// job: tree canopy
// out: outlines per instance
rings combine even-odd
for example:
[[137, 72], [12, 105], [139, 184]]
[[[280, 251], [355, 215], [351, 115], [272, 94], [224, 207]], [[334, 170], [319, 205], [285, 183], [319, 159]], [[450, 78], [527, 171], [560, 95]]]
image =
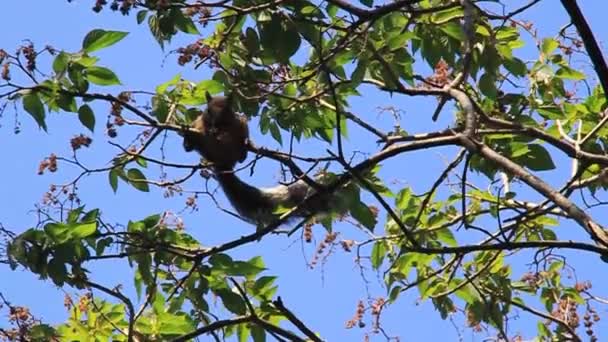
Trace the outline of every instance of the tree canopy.
[[[599, 341], [605, 291], [605, 278], [581, 279], [575, 274], [581, 268], [604, 270], [608, 261], [608, 217], [605, 213], [608, 157], [608, 67], [594, 33], [575, 0], [550, 3], [566, 18], [561, 28], [543, 36], [528, 16], [542, 1], [411, 0], [379, 1], [311, 0], [197, 1], [185, 0], [95, 0], [91, 11], [111, 14], [134, 23], [131, 32], [93, 26], [73, 50], [27, 38], [20, 46], [0, 46], [0, 114], [15, 113], [14, 133], [44, 136], [76, 123], [81, 133], [72, 136], [64, 149], [45, 156], [34, 145], [10, 147], [41, 159], [37, 172], [49, 182], [42, 201], [33, 206], [38, 223], [30, 227], [1, 225], [0, 261], [10, 282], [10, 270], [25, 270], [65, 291], [66, 320], [55, 325], [37, 317], [35, 307], [25, 307], [0, 292], [0, 310], [9, 317], [0, 334], [4, 341], [152, 341], [227, 340], [327, 341], [330, 335], [350, 339], [408, 340], [417, 335], [408, 321], [418, 303], [434, 309], [424, 312], [423, 320], [449, 320], [455, 325], [453, 337], [468, 331], [500, 341], [546, 340]], [[337, 196], [346, 208], [336, 208], [338, 200], [326, 203], [331, 215], [293, 220], [295, 210], [316, 199], [314, 194], [295, 208], [279, 208], [280, 219], [259, 228], [239, 221], [217, 185], [211, 166], [181, 149], [181, 134], [205, 105], [207, 94], [232, 94], [235, 109], [247, 116], [252, 134], [249, 158], [237, 167], [238, 175], [257, 188], [304, 179]], [[330, 314], [342, 293], [331, 293], [336, 302], [317, 303], [301, 282], [298, 300], [282, 294], [281, 278], [300, 282], [299, 268], [277, 273], [267, 259], [279, 257], [272, 249], [290, 248], [295, 243], [303, 247], [299, 259], [285, 262], [322, 270], [335, 258], [345, 256], [350, 260], [330, 275], [348, 280], [339, 287], [361, 289], [343, 317]], [[169, 79], [140, 88], [122, 80], [119, 58], [111, 65], [104, 61], [134, 33], [143, 31], [157, 42], [154, 48], [165, 54], [156, 65], [169, 64], [181, 71]], [[125, 62], [149, 59], [137, 51], [144, 40], [128, 45], [129, 54], [120, 56]], [[115, 203], [138, 192], [137, 217], [133, 210]], [[311, 324], [300, 312], [308, 310], [324, 318], [323, 328]], [[126, 270], [117, 281], [103, 275], [113, 268]], [[136, 71], [142, 75], [156, 73], [149, 69]], [[95, 197], [109, 189], [112, 196]]]

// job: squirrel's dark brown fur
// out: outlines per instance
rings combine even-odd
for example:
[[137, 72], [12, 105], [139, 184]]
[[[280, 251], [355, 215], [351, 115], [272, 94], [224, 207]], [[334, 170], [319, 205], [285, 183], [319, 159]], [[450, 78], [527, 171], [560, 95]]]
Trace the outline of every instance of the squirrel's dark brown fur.
[[192, 122], [191, 127], [199, 131], [200, 133], [185, 132], [183, 146], [186, 151], [196, 150], [200, 154], [207, 160], [213, 163], [215, 168], [222, 171], [232, 170], [237, 162], [242, 162], [246, 159], [247, 153], [247, 143], [249, 138], [249, 134], [247, 120], [245, 116], [237, 114], [232, 110], [230, 97], [219, 96], [213, 97], [207, 93], [207, 108]]

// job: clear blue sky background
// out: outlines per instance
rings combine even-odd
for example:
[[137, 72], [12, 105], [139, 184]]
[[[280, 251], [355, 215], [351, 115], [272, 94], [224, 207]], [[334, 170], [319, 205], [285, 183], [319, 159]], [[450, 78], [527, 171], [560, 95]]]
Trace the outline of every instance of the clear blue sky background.
[[[197, 71], [176, 67], [174, 54], [163, 61], [167, 51], [194, 40], [193, 36], [179, 36], [163, 53], [145, 26], [136, 26], [135, 16], [125, 17], [106, 11], [96, 15], [90, 9], [94, 1], [76, 1], [70, 4], [62, 0], [4, 0], [0, 23], [0, 47], [11, 52], [28, 38], [39, 48], [47, 44], [68, 51], [77, 51], [85, 34], [94, 28], [130, 31], [130, 35], [118, 45], [98, 53], [102, 65], [107, 65], [119, 75], [125, 89], [153, 90], [155, 86], [182, 71], [185, 78], [197, 81], [210, 77], [207, 71]], [[337, 249], [325, 265], [310, 270], [305, 262], [314, 254], [315, 244], [302, 244], [298, 238], [272, 237], [230, 252], [233, 257], [245, 259], [262, 254], [271, 274], [280, 276], [280, 294], [288, 305], [307, 323], [330, 341], [360, 340], [365, 329], [344, 330], [344, 322], [351, 318], [358, 299], [385, 296], [381, 276], [367, 271], [367, 284], [353, 261], [355, 256]], [[0, 158], [5, 166], [0, 169], [0, 221], [8, 228], [20, 232], [36, 224], [37, 218], [32, 210], [50, 185], [68, 182], [77, 170], [63, 163], [56, 174], [35, 175], [39, 162], [51, 153], [70, 156], [69, 138], [85, 131], [73, 114], [55, 113], [48, 116], [49, 134], [40, 132], [29, 116], [19, 109], [17, 115], [10, 106], [0, 121]], [[157, 188], [144, 194], [121, 183], [117, 194], [113, 194], [104, 174], [86, 178], [80, 185], [81, 198], [88, 208], [101, 208], [105, 218], [111, 222], [125, 224], [130, 219], [137, 219], [167, 210], [178, 212], [183, 208], [185, 196], [165, 199]], [[457, 340], [459, 333], [450, 321], [442, 321], [429, 303], [418, 305], [415, 292], [402, 295], [398, 304], [386, 310], [383, 323], [389, 335], [402, 337], [402, 341], [424, 341]], [[51, 282], [38, 280], [29, 273], [0, 267], [0, 291], [15, 304], [30, 307], [35, 315], [50, 323], [61, 323], [67, 315], [63, 307], [63, 291], [75, 295], [72, 289], [58, 289]], [[350, 102], [352, 111], [388, 130], [393, 123], [388, 115], [378, 116], [376, 107], [390, 104], [404, 110], [401, 125], [410, 132], [438, 130], [451, 120], [449, 110], [442, 114], [442, 122], [431, 124], [429, 118], [434, 108], [432, 99], [416, 100], [397, 96], [391, 99], [370, 90]], [[455, 152], [454, 148], [414, 153], [387, 163], [382, 175], [396, 190], [409, 183], [417, 193], [425, 191]], [[203, 243], [211, 245], [250, 233], [253, 228], [221, 212], [203, 198], [198, 212], [184, 214], [187, 230]], [[547, 0], [531, 10], [525, 18], [535, 23], [541, 37], [553, 34], [568, 21], [560, 4], [557, 0]], [[108, 107], [96, 104], [97, 124], [93, 147], [80, 153], [81, 160], [90, 166], [105, 166], [117, 151], [105, 143], [103, 128]], [[123, 283], [128, 293], [134, 296], [131, 287], [132, 276], [126, 267], [108, 261], [92, 267], [94, 280], [111, 287]], [[594, 280], [595, 289], [606, 289], [605, 265], [592, 256], [571, 254], [569, 259], [577, 267], [579, 280]], [[579, 2], [604, 51], [608, 40], [608, 24], [605, 19], [606, 1], [586, 0]], [[265, 160], [250, 181], [262, 185], [276, 183], [277, 165]], [[196, 162], [197, 156], [181, 152], [179, 139], [175, 134], [167, 137], [167, 148], [174, 162]], [[375, 147], [369, 135], [353, 127], [347, 143], [366, 152], [373, 152]], [[529, 337], [535, 333], [535, 321], [522, 315], [511, 332], [518, 331]], [[361, 239], [366, 237], [348, 224], [338, 225], [342, 238]], [[258, 144], [276, 148], [280, 147], [253, 127], [253, 138]], [[464, 329], [460, 332], [465, 341], [481, 341], [485, 335]], [[300, 149], [302, 154], [320, 153], [325, 145], [315, 143]], [[536, 58], [535, 48], [530, 44], [519, 52], [524, 59]], [[608, 325], [601, 324], [595, 328], [601, 339], [608, 339]], [[564, 173], [546, 176], [552, 184], [562, 184]], [[191, 190], [201, 189], [200, 179], [189, 180], [186, 187]], [[567, 221], [558, 233], [579, 229]], [[521, 258], [515, 268], [521, 273], [529, 259]], [[13, 134], [15, 118], [21, 123], [21, 134]], [[605, 213], [593, 212], [605, 225], [608, 221]], [[121, 131], [122, 142], [128, 142], [131, 136]], [[315, 236], [322, 240], [323, 232], [317, 226]], [[456, 318], [456, 327], [464, 327], [462, 318]], [[556, 160], [560, 165], [570, 165], [564, 158]], [[48, 70], [50, 65], [41, 61], [39, 67]], [[581, 59], [577, 66], [588, 68]], [[114, 94], [121, 87], [110, 89]]]

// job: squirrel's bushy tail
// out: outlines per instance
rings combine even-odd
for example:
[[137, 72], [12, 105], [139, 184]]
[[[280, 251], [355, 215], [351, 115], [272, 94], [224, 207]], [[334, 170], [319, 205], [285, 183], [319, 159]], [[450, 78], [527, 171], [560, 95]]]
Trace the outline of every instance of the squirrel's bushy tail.
[[[232, 171], [216, 171], [216, 177], [226, 196], [232, 205], [239, 214], [249, 222], [259, 225], [269, 224], [281, 215], [274, 213], [278, 207], [282, 207], [287, 208], [296, 206], [303, 202], [307, 197], [314, 193], [314, 190], [302, 180], [297, 181], [289, 185], [279, 185], [268, 188], [257, 188], [243, 181]], [[306, 216], [313, 210], [312, 206], [308, 205], [292, 215], [301, 217]]]

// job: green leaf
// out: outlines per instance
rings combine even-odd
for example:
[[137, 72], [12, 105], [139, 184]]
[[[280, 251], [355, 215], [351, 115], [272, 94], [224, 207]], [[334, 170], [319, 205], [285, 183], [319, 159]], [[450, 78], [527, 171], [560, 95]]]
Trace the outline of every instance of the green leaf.
[[67, 216], [66, 222], [72, 224], [70, 223], [75, 223], [79, 220], [78, 219], [84, 208], [84, 206], [81, 206], [79, 207], [69, 211], [68, 214], [68, 218]]
[[405, 48], [406, 46], [407, 41], [408, 41], [413, 38], [416, 37], [415, 33], [408, 31], [405, 32], [389, 38], [387, 43], [390, 49], [393, 50], [400, 48]]
[[271, 135], [278, 143], [282, 145], [282, 138], [278, 125], [275, 123], [277, 122], [273, 122], [269, 124], [269, 127]]
[[26, 111], [31, 115], [38, 124], [40, 128], [46, 131], [47, 127], [45, 121], [45, 110], [43, 105], [37, 93], [31, 93], [24, 96], [23, 99], [23, 106]]
[[219, 54], [220, 62], [224, 67], [225, 68], [229, 69], [235, 66], [235, 59], [232, 57], [237, 57], [227, 53], [221, 53]]
[[541, 51], [545, 56], [549, 56], [559, 45], [559, 43], [555, 40], [551, 38], [545, 38], [542, 43], [541, 46]]
[[64, 72], [66, 70], [68, 63], [69, 59], [69, 55], [65, 52], [61, 51], [55, 58], [52, 66], [53, 70], [56, 74], [60, 74]]
[[291, 56], [293, 56], [299, 48], [301, 43], [301, 37], [294, 23], [290, 21], [282, 20], [279, 15], [273, 15], [271, 21], [261, 24], [260, 33], [261, 43], [266, 51], [273, 54], [276, 59], [282, 62], [287, 62]]
[[379, 241], [375, 242], [372, 249], [371, 258], [371, 262], [373, 269], [378, 269], [381, 265], [387, 252], [387, 247], [385, 242], [383, 241]]
[[93, 112], [91, 108], [86, 103], [79, 108], [78, 113], [78, 117], [81, 123], [92, 132], [94, 132], [95, 121], [95, 117]]
[[153, 106], [152, 110], [152, 114], [156, 117], [159, 122], [163, 123], [166, 121], [169, 111], [169, 107], [167, 103], [163, 97], [158, 96], [154, 96], [152, 100]]
[[143, 168], [147, 168], [148, 165], [146, 160], [140, 157], [136, 157], [135, 160], [137, 164]]
[[442, 242], [449, 246], [457, 246], [457, 242], [451, 230], [447, 229], [441, 229], [436, 231], [437, 239]]
[[514, 143], [512, 144], [511, 145], [512, 149], [511, 156], [513, 158], [518, 158], [525, 155], [530, 152], [530, 149], [528, 145], [522, 143], [516, 144], [518, 143]]
[[168, 88], [168, 87], [176, 85], [181, 79], [181, 73], [178, 73], [178, 74], [168, 81], [164, 83], [163, 83], [156, 87], [156, 92], [157, 94], [161, 94], [165, 93]]
[[463, 9], [459, 7], [454, 7], [444, 10], [435, 12], [434, 10], [432, 16], [432, 21], [436, 23], [442, 23], [454, 20], [454, 19], [458, 19], [463, 17]]
[[70, 239], [69, 226], [65, 224], [59, 223], [49, 223], [44, 226], [44, 232], [55, 242], [59, 244], [66, 242]]
[[140, 24], [144, 21], [147, 15], [148, 11], [146, 10], [141, 10], [137, 13], [136, 17], [137, 23]]
[[563, 79], [575, 80], [576, 81], [585, 79], [586, 77], [584, 73], [578, 71], [571, 68], [567, 66], [563, 66], [556, 72], [556, 76]]
[[459, 286], [463, 281], [455, 278], [453, 282], [458, 289], [455, 293], [456, 295], [467, 303], [471, 305], [482, 300], [478, 292], [475, 287], [469, 284], [463, 286]]
[[196, 97], [205, 98], [205, 92], [208, 92], [213, 95], [217, 94], [224, 91], [224, 85], [216, 80], [205, 80], [196, 84], [194, 91]]
[[350, 214], [360, 223], [371, 231], [373, 231], [376, 225], [377, 221], [376, 215], [370, 210], [369, 206], [364, 203], [360, 201], [350, 207]]
[[398, 258], [396, 262], [392, 266], [391, 272], [395, 273], [399, 273], [404, 276], [407, 276], [412, 268], [418, 261], [419, 255], [412, 253], [406, 253]]
[[85, 238], [94, 234], [97, 230], [97, 221], [92, 221], [94, 222], [82, 223], [70, 226], [70, 236], [73, 238], [80, 239]]
[[504, 67], [515, 76], [522, 77], [526, 75], [527, 71], [527, 67], [525, 63], [521, 60], [517, 58], [514, 58], [510, 59], [505, 59], [503, 62]]
[[359, 59], [357, 66], [351, 75], [351, 80], [353, 84], [353, 88], [359, 85], [363, 80], [366, 74], [368, 66], [368, 61], [363, 59]]
[[93, 66], [95, 67], [90, 67], [86, 69], [86, 78], [91, 82], [95, 84], [107, 86], [108, 85], [120, 85], [121, 83], [120, 81], [113, 71], [107, 68], [103, 67], [97, 67]]
[[550, 170], [555, 169], [556, 166], [552, 160], [551, 156], [547, 150], [542, 146], [537, 144], [533, 144], [529, 146], [531, 151], [529, 155], [530, 161], [527, 166], [531, 169], [535, 171], [539, 171]]
[[146, 182], [146, 179], [143, 173], [138, 169], [133, 168], [128, 170], [127, 175], [129, 179], [130, 184], [135, 188], [143, 192], [149, 192], [149, 186]]
[[564, 114], [561, 107], [550, 105], [552, 106], [542, 106], [536, 109], [537, 111], [543, 118], [551, 120], [560, 119], [564, 118]]
[[85, 68], [83, 65], [76, 63], [70, 63], [68, 66], [68, 76], [70, 80], [79, 92], [83, 93], [87, 91], [89, 86], [89, 82], [85, 78], [84, 72]]
[[496, 99], [497, 95], [497, 90], [495, 84], [495, 76], [489, 73], [484, 73], [480, 78], [479, 83], [479, 87], [482, 93], [491, 99]]
[[547, 150], [543, 146], [536, 144], [529, 144], [528, 147], [530, 151], [522, 157], [515, 159], [524, 166], [534, 171], [542, 171], [555, 169], [555, 165], [552, 160], [551, 156]]
[[337, 13], [339, 9], [339, 7], [338, 7], [333, 4], [326, 2], [326, 10], [328, 15], [332, 18], [334, 18]]
[[260, 44], [259, 39], [257, 33], [253, 28], [249, 27], [246, 30], [245, 34], [245, 39], [244, 43], [249, 53], [253, 55], [258, 52], [260, 48]]
[[265, 342], [266, 340], [266, 333], [264, 329], [257, 325], [253, 325], [250, 332], [254, 342]]
[[221, 299], [224, 306], [231, 312], [238, 315], [242, 315], [246, 313], [246, 308], [245, 304], [240, 296], [233, 292], [227, 289], [223, 289], [216, 292]]
[[239, 261], [235, 261], [227, 267], [222, 269], [225, 274], [229, 276], [244, 276], [248, 278], [255, 276], [266, 269], [266, 268], [247, 262]]
[[448, 22], [440, 26], [440, 29], [449, 36], [455, 39], [460, 41], [464, 41], [466, 38], [461, 26], [461, 25], [455, 22]]
[[498, 45], [494, 45], [494, 46], [496, 50], [502, 58], [503, 59], [508, 60], [513, 58], [512, 50], [510, 46], [503, 44], [496, 44]]
[[397, 285], [390, 289], [388, 297], [388, 301], [389, 303], [393, 303], [396, 302], [396, 301], [401, 293], [402, 293], [403, 289], [402, 287]]
[[538, 321], [537, 324], [538, 335], [540, 339], [539, 338], [540, 341], [547, 340], [551, 340], [551, 336], [553, 335], [550, 330], [546, 323], [542, 321]]
[[82, 45], [84, 51], [89, 53], [94, 51], [99, 50], [112, 45], [123, 39], [129, 32], [111, 31], [107, 31], [100, 29], [94, 29], [87, 34], [84, 39]]
[[191, 18], [190, 17], [186, 17], [181, 11], [175, 11], [175, 24], [176, 28], [185, 33], [192, 34], [200, 34], [200, 33], [194, 24]]
[[496, 39], [503, 42], [514, 41], [518, 39], [520, 35], [516, 28], [509, 27], [505, 26], [501, 27], [499, 27], [496, 31]]
[[80, 57], [74, 60], [74, 64], [77, 64], [83, 67], [90, 67], [95, 65], [99, 60], [99, 58], [97, 57], [85, 55], [80, 55]]
[[565, 264], [563, 261], [559, 260], [552, 263], [551, 264], [549, 267], [548, 271], [551, 272], [557, 273], [562, 272], [560, 271], [564, 269]]
[[76, 101], [74, 96], [63, 93], [58, 93], [55, 99], [56, 104], [63, 110], [67, 112], [77, 112], [78, 107], [77, 106]]
[[277, 288], [274, 283], [277, 277], [273, 276], [262, 276], [256, 280], [251, 289], [251, 292], [257, 296], [269, 299], [270, 295], [274, 293]]
[[542, 229], [541, 234], [544, 240], [548, 240], [553, 241], [557, 240], [557, 236], [553, 230], [549, 229]]
[[93, 209], [83, 215], [81, 222], [87, 222], [96, 221], [99, 217], [99, 209]]
[[149, 229], [156, 228], [159, 224], [161, 219], [161, 215], [159, 214], [153, 214], [143, 219], [142, 222], [144, 223], [145, 227]]
[[58, 339], [58, 334], [56, 330], [52, 327], [46, 324], [39, 324], [35, 325], [28, 329], [28, 334], [29, 338], [33, 341], [49, 341]]
[[47, 269], [50, 277], [54, 284], [58, 286], [62, 286], [66, 279], [67, 274], [67, 270], [64, 262], [61, 261], [56, 258], [52, 258], [49, 263]]
[[248, 326], [244, 324], [240, 324], [236, 326], [238, 339], [239, 342], [247, 342], [250, 335], [250, 330]]
[[195, 324], [193, 323], [191, 318], [182, 313], [175, 315], [166, 312], [162, 312], [159, 316], [160, 325], [159, 329], [163, 334], [178, 335], [182, 335], [187, 333], [191, 331], [195, 328]]
[[110, 185], [114, 193], [116, 193], [118, 184], [118, 171], [117, 173], [116, 169], [111, 169], [108, 174], [109, 180]]

